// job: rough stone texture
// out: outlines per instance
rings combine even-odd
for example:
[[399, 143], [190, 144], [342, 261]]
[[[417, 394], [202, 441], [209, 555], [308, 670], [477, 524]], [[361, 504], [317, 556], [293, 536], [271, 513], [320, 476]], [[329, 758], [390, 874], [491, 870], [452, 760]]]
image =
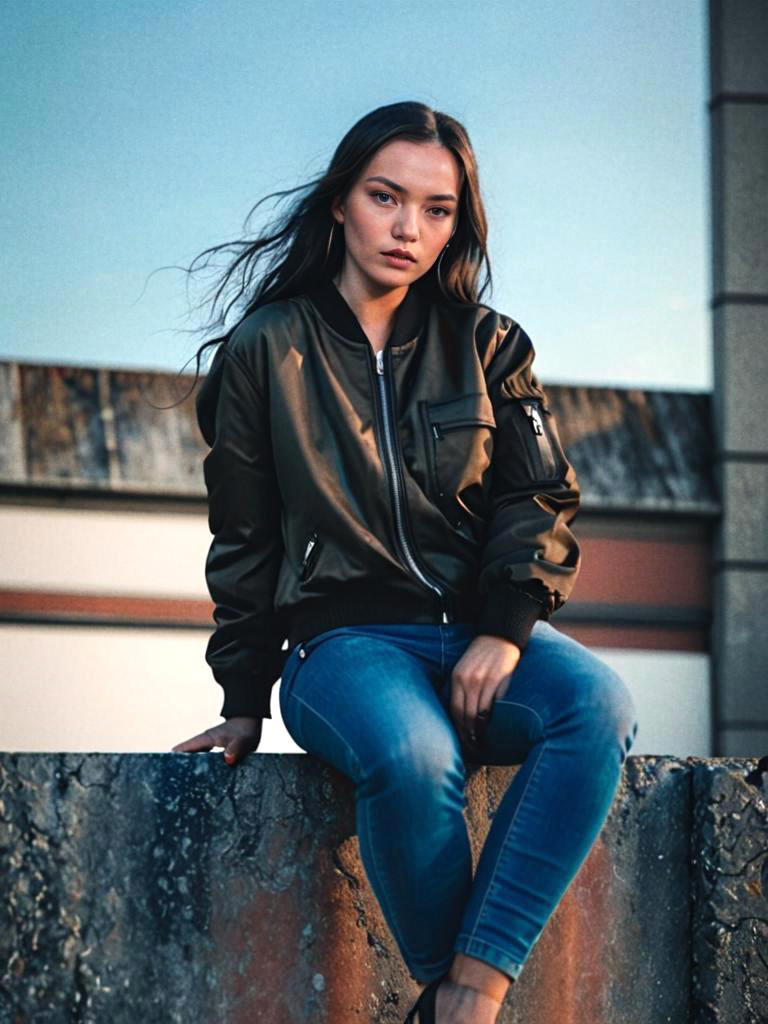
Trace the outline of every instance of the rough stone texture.
[[690, 786], [686, 762], [670, 757], [628, 757], [620, 788], [603, 829], [540, 938], [521, 974], [519, 996], [512, 985], [506, 1001], [513, 1010], [505, 1021], [523, 1024], [680, 1024], [688, 1020], [690, 964], [689, 922], [690, 864], [689, 860]]
[[768, 801], [768, 785], [750, 782], [738, 761], [721, 759], [715, 762], [701, 762], [692, 766], [694, 862], [693, 987], [694, 1019], [697, 1024], [732, 1021], [741, 1024], [760, 1024], [768, 1020]]
[[[70, 754], [0, 753], [0, 1024], [220, 1022], [224, 1024], [400, 1024], [419, 989], [409, 976], [365, 877], [355, 833], [353, 786], [347, 778], [308, 754], [252, 754], [232, 769], [219, 754]], [[629, 756], [608, 820], [507, 996], [499, 1024], [746, 1024], [767, 1019], [765, 877], [768, 873], [766, 791], [747, 780], [750, 762]], [[475, 864], [498, 804], [517, 768], [469, 766], [467, 817]]]
[[302, 1021], [397, 1020], [388, 1010], [396, 1001], [404, 978], [371, 895], [361, 884], [356, 855], [350, 848], [354, 824], [348, 784], [337, 773], [304, 755], [252, 755], [233, 769], [217, 754], [173, 754], [3, 755], [1, 763], [3, 916], [1, 931], [0, 1021], [7, 1022], [187, 1022], [191, 1020], [285, 1024]]

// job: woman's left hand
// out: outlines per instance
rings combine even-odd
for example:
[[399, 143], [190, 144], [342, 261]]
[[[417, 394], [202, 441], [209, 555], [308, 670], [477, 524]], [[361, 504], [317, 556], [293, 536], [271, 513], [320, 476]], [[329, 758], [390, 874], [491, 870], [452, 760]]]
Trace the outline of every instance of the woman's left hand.
[[469, 747], [477, 746], [477, 734], [489, 716], [494, 701], [501, 691], [505, 690], [509, 675], [515, 670], [521, 655], [521, 650], [515, 643], [499, 636], [478, 633], [454, 667], [451, 677], [451, 715], [465, 745]]

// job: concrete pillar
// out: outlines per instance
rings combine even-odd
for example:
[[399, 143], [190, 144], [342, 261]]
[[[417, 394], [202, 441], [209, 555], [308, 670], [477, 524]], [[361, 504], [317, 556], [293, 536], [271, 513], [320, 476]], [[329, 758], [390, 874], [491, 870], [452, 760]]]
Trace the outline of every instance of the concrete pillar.
[[709, 0], [710, 57], [710, 160], [714, 374], [714, 402], [717, 476], [723, 509], [713, 552], [713, 623], [712, 627], [713, 715], [712, 752], [717, 755], [754, 756], [768, 749], [768, 633], [765, 619], [768, 608], [768, 366], [768, 6], [764, 0]]

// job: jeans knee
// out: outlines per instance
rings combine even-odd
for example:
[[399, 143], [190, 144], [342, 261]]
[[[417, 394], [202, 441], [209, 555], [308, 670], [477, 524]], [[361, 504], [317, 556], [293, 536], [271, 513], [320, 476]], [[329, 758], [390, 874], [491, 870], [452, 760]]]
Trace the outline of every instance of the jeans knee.
[[435, 727], [426, 732], [405, 731], [381, 753], [370, 770], [380, 783], [398, 786], [416, 800], [423, 794], [431, 795], [446, 790], [452, 790], [463, 793], [466, 777], [466, 769], [457, 737], [450, 729]]
[[621, 676], [607, 665], [602, 663], [599, 671], [590, 674], [589, 679], [584, 681], [582, 691], [582, 702], [590, 716], [592, 729], [596, 728], [610, 740], [618, 740], [620, 747], [620, 759], [623, 763], [632, 746], [638, 729], [637, 709], [630, 690]]

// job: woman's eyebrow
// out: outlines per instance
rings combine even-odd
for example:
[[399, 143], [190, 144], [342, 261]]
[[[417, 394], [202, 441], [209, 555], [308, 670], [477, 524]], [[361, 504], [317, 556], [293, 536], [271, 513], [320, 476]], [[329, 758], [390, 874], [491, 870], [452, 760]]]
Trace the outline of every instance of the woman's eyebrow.
[[[383, 176], [373, 176], [365, 179], [367, 181], [380, 181], [402, 194], [407, 195], [409, 191], [403, 186], [398, 184]], [[446, 201], [457, 201], [453, 194], [435, 194], [425, 197], [429, 200]]]

